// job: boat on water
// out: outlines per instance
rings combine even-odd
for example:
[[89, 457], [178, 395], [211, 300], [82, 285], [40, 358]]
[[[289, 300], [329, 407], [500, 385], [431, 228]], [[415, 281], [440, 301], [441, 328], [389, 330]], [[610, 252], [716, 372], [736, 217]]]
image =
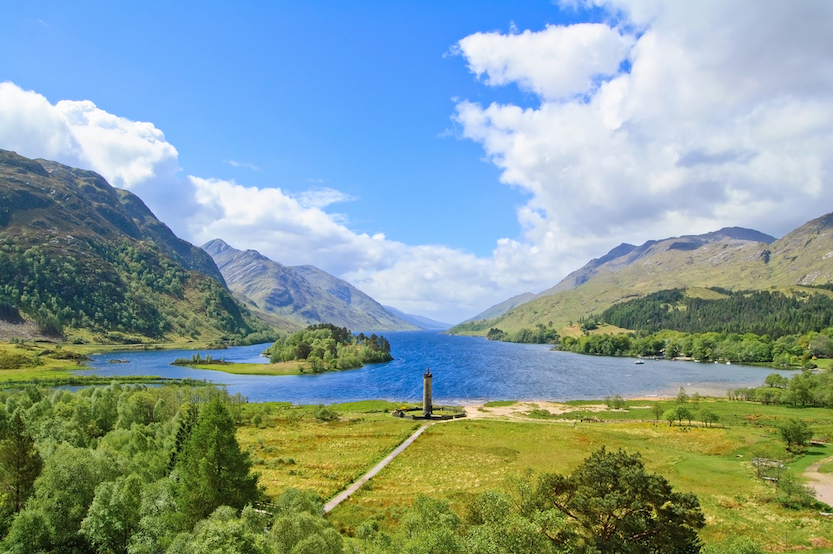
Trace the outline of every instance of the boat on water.
[[640, 365], [644, 364], [644, 361], [643, 360], [637, 360], [634, 362], [636, 365]]

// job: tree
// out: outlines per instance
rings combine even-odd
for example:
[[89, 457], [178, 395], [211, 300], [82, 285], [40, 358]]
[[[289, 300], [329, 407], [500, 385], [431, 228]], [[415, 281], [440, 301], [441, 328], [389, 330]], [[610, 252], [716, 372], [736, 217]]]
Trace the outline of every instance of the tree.
[[808, 425], [805, 421], [795, 418], [791, 418], [779, 427], [779, 431], [782, 439], [785, 443], [788, 451], [802, 450], [807, 444], [812, 437], [812, 432]]
[[174, 446], [170, 454], [169, 461], [168, 470], [171, 471], [175, 468], [177, 461], [195, 426], [199, 417], [199, 405], [186, 401], [180, 408], [177, 416], [178, 424]]
[[681, 386], [679, 390], [678, 394], [676, 398], [678, 404], [683, 404], [687, 402], [689, 398], [689, 397], [686, 393], [685, 389]]
[[[76, 447], [61, 443], [47, 460], [41, 475], [36, 481], [34, 494], [14, 521], [8, 534], [28, 543], [32, 540], [23, 527], [37, 521], [44, 521], [43, 530], [38, 540], [50, 542], [49, 552], [64, 552], [83, 551], [89, 547], [86, 537], [79, 534], [79, 528], [93, 500], [96, 488], [100, 483], [114, 478], [117, 470], [113, 460], [104, 453]], [[15, 547], [7, 537], [4, 547], [27, 550], [17, 542]]]
[[661, 418], [664, 411], [664, 409], [661, 403], [657, 402], [655, 402], [651, 408], [651, 410], [657, 421]]
[[699, 413], [700, 419], [707, 427], [714, 423], [718, 422], [721, 419], [718, 415], [707, 408], [703, 408]]
[[42, 460], [35, 445], [35, 441], [29, 433], [20, 415], [20, 411], [16, 410], [9, 423], [5, 439], [0, 442], [0, 488], [0, 493], [5, 493], [7, 502], [13, 512], [19, 512], [22, 508], [25, 501], [32, 493], [35, 480], [42, 470]]
[[690, 398], [694, 407], [697, 408], [701, 399], [701, 397], [698, 392], [695, 391], [691, 396]]
[[178, 502], [190, 525], [208, 516], [221, 505], [228, 505], [238, 510], [261, 497], [257, 474], [250, 474], [251, 463], [247, 453], [241, 451], [235, 436], [235, 426], [232, 418], [222, 401], [215, 397], [204, 408], [196, 425], [179, 456], [176, 467], [180, 481], [178, 488]]
[[[201, 521], [197, 524], [193, 534], [183, 534], [178, 536], [168, 551], [184, 554], [271, 554], [277, 552], [274, 542], [263, 530], [267, 524], [268, 516], [255, 512], [251, 507], [245, 508], [241, 517], [237, 517], [236, 510], [227, 506], [221, 506], [209, 518]], [[318, 554], [326, 554], [320, 550]]]
[[603, 447], [590, 455], [571, 475], [543, 474], [538, 482], [537, 497], [542, 508], [553, 507], [562, 513], [571, 521], [574, 535], [574, 551], [581, 553], [589, 552], [632, 554], [647, 552], [661, 552], [670, 554], [695, 553], [700, 551], [700, 542], [696, 531], [706, 524], [697, 499], [693, 494], [675, 492], [664, 477], [647, 473], [638, 454], [630, 455], [623, 451], [609, 452]]
[[772, 373], [767, 376], [764, 382], [770, 387], [785, 388], [789, 382], [789, 380], [777, 373]]
[[96, 489], [95, 496], [87, 514], [81, 525], [81, 534], [86, 536], [100, 551], [121, 554], [127, 553], [129, 541], [139, 526], [143, 480], [135, 474], [102, 483]]
[[693, 415], [687, 408], [681, 405], [675, 407], [668, 410], [663, 414], [663, 418], [669, 421], [670, 426], [676, 419], [682, 426], [682, 420], [685, 419], [690, 423]]

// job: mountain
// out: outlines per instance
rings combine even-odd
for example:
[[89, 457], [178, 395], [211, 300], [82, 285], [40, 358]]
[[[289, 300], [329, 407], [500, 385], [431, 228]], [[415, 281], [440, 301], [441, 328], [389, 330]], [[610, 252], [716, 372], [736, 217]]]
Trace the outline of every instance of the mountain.
[[262, 313], [284, 322], [284, 326], [293, 325], [297, 328], [317, 323], [328, 323], [358, 331], [395, 330], [414, 330], [416, 326], [390, 313], [374, 300], [348, 283], [312, 266], [288, 267], [272, 260], [253, 250], [239, 251], [219, 239], [214, 239], [202, 247], [214, 260], [232, 292], [242, 301], [249, 303]]
[[240, 340], [257, 331], [266, 331], [267, 327], [238, 305], [225, 288], [223, 278], [212, 259], [204, 251], [175, 236], [133, 193], [111, 187], [99, 174], [44, 160], [33, 160], [0, 149], [0, 284], [0, 312], [36, 321], [44, 331], [59, 334], [64, 330], [70, 340], [102, 342], [132, 342], [148, 340]]
[[591, 261], [536, 297], [492, 318], [461, 324], [450, 331], [482, 334], [492, 327], [512, 332], [542, 324], [559, 328], [601, 311], [616, 303], [666, 289], [702, 287], [720, 287], [730, 290], [759, 290], [775, 286], [819, 284], [830, 282], [833, 271], [833, 213], [807, 223], [779, 240], [754, 230], [732, 227], [710, 233], [648, 241], [640, 246], [621, 244], [602, 257]]
[[476, 321], [485, 320], [496, 318], [504, 314], [517, 306], [535, 299], [538, 295], [528, 292], [517, 295], [491, 307], [477, 315], [465, 321], [464, 323]]
[[437, 321], [423, 316], [405, 313], [391, 306], [382, 306], [390, 313], [422, 329], [429, 330], [446, 330], [453, 326], [447, 323]]

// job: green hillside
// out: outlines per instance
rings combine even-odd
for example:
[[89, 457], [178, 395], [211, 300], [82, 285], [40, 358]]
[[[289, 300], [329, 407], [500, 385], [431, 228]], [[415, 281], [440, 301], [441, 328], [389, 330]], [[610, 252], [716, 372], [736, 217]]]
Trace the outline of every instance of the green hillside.
[[732, 291], [745, 290], [761, 290], [776, 287], [825, 284], [833, 281], [833, 213], [809, 222], [784, 237], [769, 244], [763, 238], [767, 236], [753, 231], [733, 229], [692, 237], [673, 238], [646, 243], [640, 247], [622, 245], [603, 258], [591, 262], [533, 300], [520, 305], [497, 317], [487, 320], [471, 322], [452, 328], [452, 333], [485, 335], [493, 326], [511, 334], [541, 324], [559, 329], [595, 314], [599, 314], [614, 304], [663, 290], [717, 287]]
[[[176, 340], [233, 341], [273, 338], [273, 331], [232, 299], [215, 264], [207, 254], [177, 237], [149, 211], [140, 199], [128, 192], [114, 189], [98, 174], [46, 161], [26, 159], [12, 152], [0, 151], [0, 317], [8, 323], [36, 322], [41, 333], [79, 342], [121, 343]], [[13, 334], [13, 326], [5, 326], [6, 332]]]

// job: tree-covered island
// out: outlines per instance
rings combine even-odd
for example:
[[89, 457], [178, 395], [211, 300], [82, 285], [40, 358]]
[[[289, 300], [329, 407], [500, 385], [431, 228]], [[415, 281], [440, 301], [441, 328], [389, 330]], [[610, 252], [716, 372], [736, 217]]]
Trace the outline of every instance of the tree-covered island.
[[390, 344], [384, 337], [373, 334], [366, 336], [363, 332], [356, 335], [346, 328], [327, 323], [311, 325], [304, 330], [281, 337], [262, 353], [269, 358], [270, 364], [228, 362], [222, 357], [218, 359], [208, 355], [204, 357], [197, 353], [188, 358], [178, 358], [171, 365], [186, 366], [238, 374], [273, 375], [295, 375], [309, 372], [316, 373], [341, 370], [356, 369], [371, 363], [381, 363], [393, 360], [390, 351]]
[[373, 334], [367, 336], [362, 333], [354, 335], [345, 327], [340, 327], [327, 323], [310, 325], [304, 330], [280, 338], [265, 352], [273, 364], [283, 362], [304, 361], [312, 372], [353, 369], [359, 368], [366, 364], [387, 362], [393, 360], [390, 351], [390, 344], [384, 337]]

